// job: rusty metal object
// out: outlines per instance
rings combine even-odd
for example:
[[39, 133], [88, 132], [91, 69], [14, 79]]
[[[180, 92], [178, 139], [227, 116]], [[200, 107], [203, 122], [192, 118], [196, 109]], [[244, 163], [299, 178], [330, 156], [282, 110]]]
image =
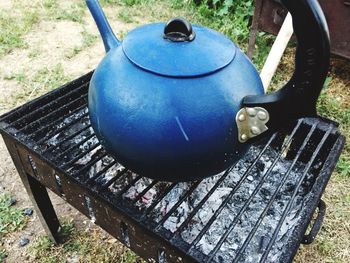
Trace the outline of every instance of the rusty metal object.
[[[331, 41], [331, 53], [350, 59], [350, 0], [334, 0], [330, 1], [324, 0], [319, 0], [321, 6], [325, 14], [329, 26]], [[260, 30], [277, 35], [287, 13], [287, 11], [277, 0], [256, 0], [256, 7], [251, 32], [252, 36], [256, 30]], [[252, 52], [254, 41], [251, 39], [249, 50]]]

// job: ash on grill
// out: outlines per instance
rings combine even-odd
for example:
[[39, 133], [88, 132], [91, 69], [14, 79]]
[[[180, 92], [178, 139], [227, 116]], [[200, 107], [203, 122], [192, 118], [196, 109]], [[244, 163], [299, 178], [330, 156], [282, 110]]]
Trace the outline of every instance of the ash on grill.
[[[95, 180], [101, 184], [106, 184], [112, 192], [118, 193], [128, 185], [133, 182], [122, 194], [123, 199], [134, 203], [138, 209], [146, 211], [156, 203], [148, 216], [170, 232], [173, 237], [179, 237], [190, 245], [190, 254], [193, 249], [197, 249], [218, 262], [226, 262], [235, 257], [242, 246], [246, 246], [241, 256], [242, 260], [246, 262], [258, 262], [272, 238], [272, 232], [277, 226], [287, 207], [290, 210], [286, 219], [280, 227], [276, 241], [267, 259], [272, 262], [280, 256], [280, 249], [283, 245], [300, 219], [300, 208], [307, 199], [307, 187], [313, 179], [311, 174], [306, 172], [301, 183], [298, 174], [305, 172], [305, 166], [300, 162], [295, 162], [279, 157], [273, 148], [269, 147], [263, 151], [259, 147], [252, 146], [246, 156], [227, 172], [197, 182], [173, 184], [140, 177], [129, 171], [119, 164], [102, 149], [90, 126], [86, 109], [72, 115], [52, 130], [58, 130], [67, 126], [68, 128], [52, 137], [44, 147], [44, 151], [51, 148], [56, 152], [60, 152], [58, 162], [64, 166], [65, 160], [69, 160], [85, 152], [87, 153], [77, 160], [69, 170], [73, 171], [80, 170], [89, 164], [95, 155], [103, 153], [103, 158], [89, 166], [87, 173], [87, 180]], [[76, 144], [81, 144], [78, 151], [70, 151]], [[192, 213], [201, 202], [202, 206], [197, 213]], [[253, 236], [248, 237], [256, 223], [256, 228]], [[165, 189], [171, 189], [165, 196], [161, 196]], [[261, 151], [261, 157], [250, 167]], [[75, 123], [73, 122], [82, 117], [85, 121]], [[70, 138], [62, 143], [59, 138]], [[203, 200], [211, 190], [211, 195]], [[250, 238], [250, 242], [245, 243], [246, 238]], [[225, 199], [229, 199], [227, 203], [223, 204]], [[296, 187], [300, 182], [302, 187]], [[207, 226], [207, 231], [202, 230]]]

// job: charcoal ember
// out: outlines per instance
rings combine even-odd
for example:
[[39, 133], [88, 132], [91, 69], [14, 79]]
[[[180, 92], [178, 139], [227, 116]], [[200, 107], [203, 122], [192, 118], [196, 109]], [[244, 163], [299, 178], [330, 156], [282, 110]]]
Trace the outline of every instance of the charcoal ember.
[[[70, 125], [74, 120], [82, 118], [83, 115], [88, 113], [88, 109], [86, 108], [83, 109], [71, 115], [63, 120], [63, 122], [61, 122], [57, 125], [55, 126], [57, 129]], [[68, 128], [72, 129], [73, 127], [71, 126]]]
[[[133, 200], [139, 196], [142, 192], [145, 189], [152, 183], [152, 179], [146, 178], [142, 178], [139, 180], [132, 186], [123, 194], [123, 198]], [[150, 191], [149, 191], [141, 197], [141, 201], [146, 203], [151, 202], [155, 193], [155, 191], [151, 189]]]
[[103, 163], [102, 161], [98, 161], [98, 162], [91, 166], [90, 167], [88, 171], [88, 177], [91, 178], [93, 177], [102, 170], [104, 166], [103, 167]]
[[[114, 165], [103, 174], [96, 179], [97, 182], [103, 184], [109, 181], [113, 178], [117, 176], [119, 173], [125, 169], [123, 166], [118, 163]], [[113, 191], [117, 191], [118, 188], [113, 187], [111, 188]]]
[[[92, 137], [92, 138], [88, 140], [81, 145], [80, 144], [79, 148], [81, 152], [90, 150], [91, 147], [99, 143], [98, 139], [96, 138], [98, 137]], [[75, 144], [78, 144], [85, 139], [86, 139], [84, 135], [83, 137], [78, 136], [80, 137], [76, 137], [75, 142]]]
[[51, 146], [55, 146], [59, 143], [59, 139], [58, 139], [61, 135], [62, 137], [61, 133], [59, 133], [55, 135], [48, 140], [47, 139], [46, 144], [49, 148]]
[[19, 242], [19, 246], [22, 247], [27, 246], [25, 245], [29, 244], [29, 242], [30, 242], [28, 238], [21, 238]]
[[157, 193], [155, 189], [152, 188], [146, 192], [141, 198], [142, 205], [143, 204], [144, 204], [148, 205], [152, 203], [154, 198], [155, 198], [156, 194]]
[[18, 200], [14, 197], [11, 197], [9, 201], [9, 206], [13, 206], [16, 205], [17, 201]]
[[[160, 215], [165, 216], [178, 201], [185, 192], [189, 190], [190, 186], [190, 183], [178, 183], [162, 200], [158, 206], [157, 205], [156, 210], [160, 212]], [[158, 218], [157, 221], [160, 221], [161, 218]]]
[[[101, 150], [101, 147], [98, 147], [89, 152], [81, 158], [76, 162], [75, 161], [75, 165], [78, 165], [83, 166], [87, 164], [89, 162], [90, 162], [94, 155], [100, 150]], [[83, 148], [84, 148], [84, 146], [80, 146]]]
[[[89, 125], [89, 119], [86, 117], [82, 119], [83, 114], [87, 114], [87, 108], [85, 108], [71, 115], [66, 118], [61, 122], [59, 122], [59, 124], [53, 126], [51, 130], [49, 131], [48, 132], [46, 136], [51, 136], [47, 141], [46, 139], [43, 149], [44, 150], [48, 147], [57, 146], [60, 142], [61, 140], [74, 133]], [[80, 118], [81, 120], [77, 123], [73, 124], [72, 123]], [[62, 130], [59, 132], [57, 131]]]
[[163, 225], [164, 227], [172, 232], [175, 232], [177, 228], [178, 222], [178, 218], [175, 216], [170, 216], [165, 222]]
[[102, 173], [104, 169], [105, 172], [107, 168], [106, 168], [107, 166], [111, 167], [112, 163], [115, 162], [114, 158], [108, 155], [107, 155], [92, 165], [90, 167], [88, 173], [88, 177], [91, 178], [95, 176], [96, 174], [101, 173]]
[[112, 169], [104, 175], [103, 179], [106, 183], [110, 180], [112, 180], [115, 176], [119, 179], [115, 180], [113, 184], [109, 186], [109, 190], [113, 192], [117, 193], [126, 188], [126, 187], [130, 187], [130, 183], [138, 177], [138, 175], [129, 171], [125, 172], [122, 176], [117, 175], [121, 173], [126, 169], [124, 167], [119, 164], [112, 170]]
[[[179, 183], [174, 186], [170, 183], [158, 182], [148, 189], [153, 180], [145, 178], [140, 178], [117, 163], [109, 167], [114, 161], [113, 157], [106, 156], [92, 165], [87, 172], [90, 179], [103, 170], [103, 173], [93, 180], [102, 185], [110, 182], [109, 190], [117, 194], [123, 191], [122, 198], [132, 201], [137, 200], [134, 204], [140, 209], [150, 207], [157, 199], [157, 204], [148, 216], [158, 222], [165, 218], [162, 227], [174, 233], [182, 226], [178, 237], [189, 244], [196, 241], [191, 248], [208, 255], [217, 247], [217, 252], [214, 256], [214, 260], [218, 262], [231, 262], [238, 252], [242, 253], [239, 261], [250, 262], [258, 262], [268, 247], [272, 237], [276, 233], [276, 243], [273, 247], [268, 258], [278, 259], [285, 241], [299, 222], [301, 216], [299, 212], [305, 201], [307, 190], [315, 179], [312, 174], [306, 173], [305, 178], [295, 196], [295, 190], [299, 183], [300, 175], [304, 173], [305, 165], [281, 158], [276, 162], [278, 154], [272, 147], [268, 147], [260, 159], [254, 162], [261, 151], [261, 147], [252, 146], [244, 157], [226, 173], [222, 173], [202, 180], [190, 194], [189, 191], [194, 183]], [[69, 158], [73, 157], [85, 152], [87, 153], [74, 164], [80, 166], [86, 166], [93, 159], [100, 146], [93, 150], [90, 149], [97, 146], [99, 140], [93, 136], [72, 153], [66, 153]], [[63, 150], [80, 143], [93, 134], [92, 128], [85, 131], [60, 146]], [[52, 137], [48, 144], [53, 145], [61, 140], [61, 135], [73, 134], [73, 130], [68, 130]], [[279, 222], [289, 208], [283, 224]], [[73, 125], [76, 132], [84, 126]], [[253, 235], [249, 235], [256, 225], [256, 230]], [[195, 214], [191, 214], [196, 208], [200, 208]], [[167, 194], [162, 195], [167, 189], [171, 189]], [[209, 229], [203, 232], [210, 221]], [[213, 189], [211, 196], [206, 195]], [[178, 201], [186, 196], [182, 203]], [[203, 234], [202, 238], [197, 238], [199, 234]], [[293, 165], [293, 169], [288, 169]]]
[[256, 164], [257, 169], [262, 172], [263, 172], [266, 166], [264, 163], [265, 162], [260, 161], [259, 160]]
[[174, 233], [186, 219], [190, 210], [188, 203], [189, 202], [183, 202], [177, 209], [173, 216], [169, 217], [165, 222], [163, 225], [163, 227], [169, 230]]
[[[284, 241], [291, 233], [301, 218], [299, 213], [301, 206], [306, 195], [305, 191], [299, 190], [292, 203], [290, 203], [293, 195], [300, 179], [300, 175], [305, 170], [305, 165], [300, 163], [294, 164], [294, 169], [288, 171], [292, 164], [291, 161], [282, 159], [275, 163], [273, 157], [277, 155], [268, 153], [268, 156], [262, 156], [263, 164], [256, 168], [253, 167], [243, 181], [238, 189], [234, 189], [236, 184], [242, 179], [246, 171], [247, 167], [244, 163], [238, 163], [231, 171], [232, 175], [227, 177], [235, 178], [234, 182], [225, 179], [223, 184], [228, 190], [221, 196], [218, 191], [213, 193], [213, 199], [209, 198], [207, 202], [192, 219], [189, 224], [181, 234], [181, 236], [187, 243], [192, 243], [216, 211], [220, 206], [215, 206], [215, 203], [222, 204], [227, 197], [230, 196], [230, 199], [214, 221], [207, 231], [195, 246], [198, 250], [207, 255], [213, 250], [223, 236], [226, 236], [226, 238], [214, 257], [217, 262], [227, 262], [232, 260], [237, 252], [245, 244], [241, 260], [243, 262], [256, 262], [260, 259], [272, 237], [274, 231], [279, 231], [277, 237], [276, 241], [279, 247], [285, 245]], [[277, 228], [282, 217], [288, 207], [290, 208], [287, 214], [285, 222], [280, 229]], [[250, 242], [246, 243], [248, 237], [255, 224], [259, 224], [256, 231], [250, 238]], [[276, 248], [273, 258], [279, 258], [281, 249]], [[215, 201], [210, 205], [206, 205], [210, 201]], [[233, 189], [235, 193], [230, 194]]]
[[23, 210], [23, 214], [27, 216], [32, 216], [33, 214], [33, 209], [31, 208], [26, 208]]
[[265, 236], [261, 236], [259, 244], [259, 251], [257, 252], [262, 253], [263, 253], [267, 247], [269, 242], [269, 238]]

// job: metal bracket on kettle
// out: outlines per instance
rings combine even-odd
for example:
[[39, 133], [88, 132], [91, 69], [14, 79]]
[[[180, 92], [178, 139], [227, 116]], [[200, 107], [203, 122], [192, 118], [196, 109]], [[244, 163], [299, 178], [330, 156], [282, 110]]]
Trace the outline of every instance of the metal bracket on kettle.
[[238, 111], [236, 116], [236, 120], [238, 131], [238, 138], [239, 142], [244, 143], [250, 139], [259, 135], [268, 130], [266, 124], [269, 120], [269, 114], [267, 110], [263, 108], [259, 107], [245, 107]]

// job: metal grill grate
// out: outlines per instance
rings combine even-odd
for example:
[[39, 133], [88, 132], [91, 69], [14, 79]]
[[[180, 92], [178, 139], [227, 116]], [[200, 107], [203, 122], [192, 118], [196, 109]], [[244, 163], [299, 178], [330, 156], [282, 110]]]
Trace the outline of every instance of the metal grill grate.
[[[115, 161], [100, 145], [90, 125], [87, 107], [87, 96], [90, 74], [3, 116], [0, 122], [2, 132], [22, 145], [35, 157], [28, 155], [31, 168], [39, 179], [45, 181], [45, 175], [38, 176], [40, 172], [36, 159], [43, 160], [44, 165], [53, 167], [57, 193], [64, 197], [67, 193], [61, 181], [65, 177], [72, 179], [93, 196], [101, 197], [114, 209], [127, 217], [129, 224], [138, 226], [140, 231], [149, 231], [155, 235], [159, 248], [166, 244], [167, 249], [159, 250], [157, 261], [166, 258], [170, 262], [180, 262], [188, 260], [198, 262], [260, 262], [291, 261], [313, 212], [328, 180], [344, 142], [344, 138], [339, 134], [335, 123], [320, 118], [299, 119], [294, 126], [276, 133], [269, 138], [253, 145], [245, 157], [224, 173], [199, 181], [188, 183], [171, 183], [156, 181], [136, 175]], [[93, 221], [99, 221], [100, 208], [94, 208], [91, 198], [85, 197], [87, 213]], [[124, 224], [121, 230], [120, 239], [133, 248], [133, 239]], [[146, 259], [148, 251], [140, 252]], [[79, 202], [66, 198], [72, 204]], [[166, 257], [167, 253], [179, 257]], [[141, 235], [135, 232], [134, 236]]]

